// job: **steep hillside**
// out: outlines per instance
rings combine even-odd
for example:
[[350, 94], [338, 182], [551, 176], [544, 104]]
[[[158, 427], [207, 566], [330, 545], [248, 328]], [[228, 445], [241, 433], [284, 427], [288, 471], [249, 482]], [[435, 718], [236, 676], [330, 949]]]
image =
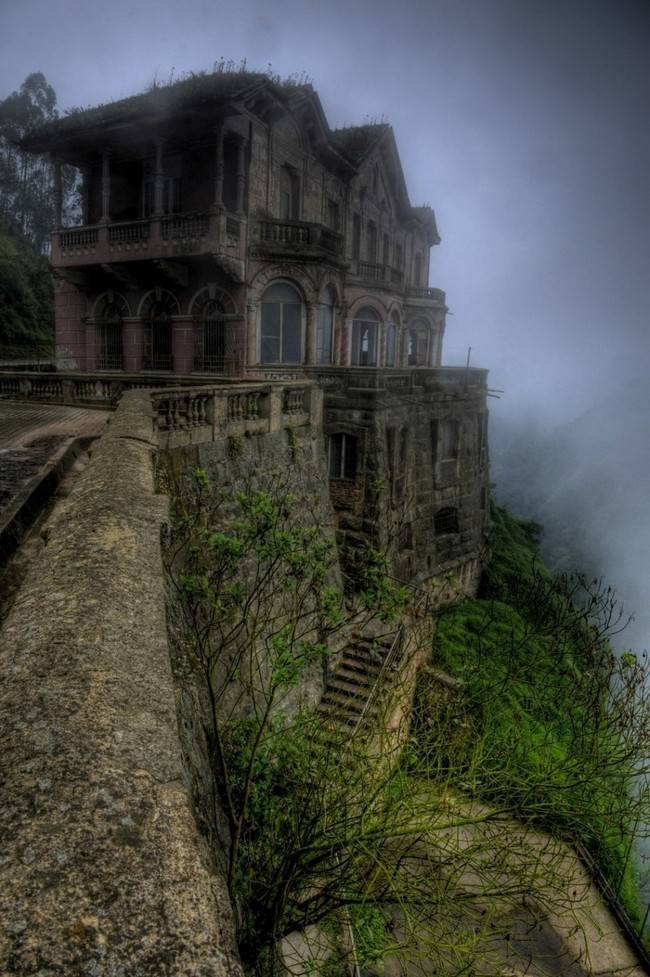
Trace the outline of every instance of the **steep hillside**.
[[643, 707], [645, 670], [633, 655], [613, 656], [607, 639], [618, 617], [612, 591], [593, 583], [569, 577], [553, 578], [540, 559], [538, 544], [541, 526], [512, 518], [504, 509], [493, 511], [493, 558], [485, 574], [479, 599], [446, 608], [438, 624], [431, 662], [434, 669], [448, 674], [459, 684], [456, 693], [442, 692], [435, 672], [422, 675], [416, 705], [416, 734], [419, 750], [433, 759], [451, 788], [511, 811], [518, 820], [537, 825], [556, 837], [584, 846], [596, 860], [634, 921], [639, 922], [638, 894], [632, 868], [631, 839], [638, 820], [645, 822], [647, 802], [643, 794], [636, 796], [632, 784], [648, 743], [647, 721]]

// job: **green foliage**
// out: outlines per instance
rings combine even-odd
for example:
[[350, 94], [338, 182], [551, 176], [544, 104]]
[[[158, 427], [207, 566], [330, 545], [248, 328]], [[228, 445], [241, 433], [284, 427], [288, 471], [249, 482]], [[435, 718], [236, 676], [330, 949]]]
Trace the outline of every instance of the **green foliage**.
[[[21, 140], [33, 130], [57, 119], [56, 94], [41, 72], [34, 72], [29, 75], [18, 89], [0, 101], [0, 223], [11, 228], [38, 253], [47, 252], [49, 244], [49, 234], [54, 222], [53, 167], [49, 157], [44, 154], [37, 155], [26, 152], [20, 146]], [[63, 212], [72, 220], [78, 214], [78, 197], [75, 171], [70, 167], [62, 167]]]
[[[469, 600], [447, 609], [440, 619], [434, 643], [433, 663], [462, 683], [456, 696], [442, 696], [436, 682], [425, 676], [419, 687], [416, 709], [419, 745], [424, 754], [436, 759], [440, 774], [495, 806], [508, 807], [519, 820], [536, 823], [552, 833], [584, 845], [596, 859], [634, 921], [638, 921], [638, 902], [628, 854], [631, 835], [646, 799], [643, 788], [648, 741], [643, 674], [631, 652], [615, 659], [605, 638], [617, 620], [612, 592], [586, 584], [578, 578], [553, 581], [538, 559], [536, 543], [540, 528], [511, 518], [504, 510], [495, 510], [492, 564], [487, 571], [482, 600]], [[631, 785], [636, 777], [643, 783], [639, 790]]]
[[367, 903], [351, 907], [350, 915], [358, 961], [362, 967], [382, 961], [393, 941], [387, 930], [386, 920], [375, 904]]
[[2, 326], [0, 337], [0, 354], [5, 355], [21, 354], [32, 355], [50, 351], [53, 338], [53, 281], [50, 266], [46, 258], [38, 254], [18, 235], [0, 226], [0, 322]]

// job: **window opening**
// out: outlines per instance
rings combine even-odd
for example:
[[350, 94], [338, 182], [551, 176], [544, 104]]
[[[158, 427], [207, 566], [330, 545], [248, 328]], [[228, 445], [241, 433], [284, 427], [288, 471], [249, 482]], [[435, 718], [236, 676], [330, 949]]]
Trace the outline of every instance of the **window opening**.
[[331, 479], [348, 480], [354, 480], [357, 472], [358, 452], [358, 437], [345, 433], [336, 433], [329, 438], [329, 475]]
[[299, 220], [299, 181], [297, 176], [288, 166], [282, 166], [280, 173], [280, 216], [281, 220]]
[[261, 309], [261, 363], [300, 363], [302, 359], [303, 306], [299, 294], [289, 284], [279, 283], [268, 287], [262, 298]]
[[145, 333], [145, 369], [160, 370], [167, 371], [172, 369], [172, 325], [171, 316], [167, 307], [162, 301], [157, 301], [153, 305]]
[[326, 289], [325, 301], [319, 306], [317, 324], [316, 347], [316, 361], [320, 364], [330, 364], [332, 361], [334, 312], [335, 296], [332, 289]]
[[377, 362], [377, 333], [379, 318], [378, 314], [370, 307], [364, 307], [353, 320], [352, 341], [352, 365], [363, 366], [375, 366]]
[[434, 530], [436, 536], [458, 533], [458, 509], [451, 507], [446, 507], [441, 509], [435, 514], [434, 521]]
[[119, 309], [114, 303], [110, 303], [105, 308], [98, 324], [98, 336], [97, 369], [112, 369], [119, 370], [123, 369], [123, 342], [122, 319]]

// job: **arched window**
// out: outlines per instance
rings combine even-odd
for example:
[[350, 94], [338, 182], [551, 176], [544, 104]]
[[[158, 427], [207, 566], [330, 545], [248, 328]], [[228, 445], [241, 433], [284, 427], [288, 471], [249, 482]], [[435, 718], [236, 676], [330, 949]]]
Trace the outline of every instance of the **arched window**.
[[363, 366], [375, 366], [377, 362], [377, 341], [379, 317], [378, 313], [370, 307], [363, 307], [353, 321], [351, 361], [352, 365]]
[[291, 286], [285, 283], [277, 283], [268, 287], [262, 296], [261, 311], [261, 363], [298, 363], [302, 362], [303, 338], [303, 305], [298, 292]]
[[121, 311], [119, 305], [113, 301], [108, 301], [104, 306], [97, 327], [97, 369], [104, 370], [123, 370], [123, 335], [122, 331], [123, 323]]
[[328, 287], [325, 292], [324, 301], [319, 305], [318, 313], [316, 343], [316, 363], [321, 364], [332, 364], [333, 342], [334, 308], [336, 301], [336, 296], [332, 288]]
[[451, 507], [446, 507], [439, 510], [434, 517], [434, 531], [436, 536], [439, 536], [458, 533], [459, 529], [458, 524], [458, 509]]
[[207, 300], [203, 306], [195, 335], [196, 341], [194, 363], [194, 370], [213, 373], [221, 373], [225, 372], [227, 319], [225, 318], [226, 312], [222, 301], [216, 298]]
[[299, 182], [297, 174], [289, 166], [282, 166], [280, 170], [280, 220], [299, 220]]
[[172, 369], [172, 325], [170, 309], [168, 303], [161, 300], [153, 302], [148, 319], [145, 323], [145, 336], [144, 369], [168, 371]]

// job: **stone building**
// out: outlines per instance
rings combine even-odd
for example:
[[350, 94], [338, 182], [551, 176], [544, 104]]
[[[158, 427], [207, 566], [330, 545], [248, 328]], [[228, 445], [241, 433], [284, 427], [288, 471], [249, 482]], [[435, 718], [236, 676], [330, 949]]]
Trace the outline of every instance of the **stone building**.
[[[50, 153], [59, 173], [62, 163], [79, 168], [82, 182], [82, 227], [57, 227], [52, 236], [52, 261], [61, 282], [55, 299], [58, 369], [143, 376], [151, 386], [181, 376], [185, 381], [314, 379], [325, 391], [324, 427], [328, 448], [330, 491], [344, 553], [351, 563], [357, 546], [369, 537], [388, 549], [398, 576], [421, 581], [452, 569], [470, 591], [475, 586], [487, 512], [487, 450], [486, 371], [441, 367], [446, 308], [444, 291], [428, 286], [430, 249], [440, 241], [432, 209], [411, 206], [392, 129], [382, 123], [331, 130], [312, 86], [281, 83], [257, 73], [221, 72], [197, 76], [104, 106], [71, 115], [33, 133], [23, 144], [27, 150]], [[61, 193], [56, 208], [61, 225]]]

